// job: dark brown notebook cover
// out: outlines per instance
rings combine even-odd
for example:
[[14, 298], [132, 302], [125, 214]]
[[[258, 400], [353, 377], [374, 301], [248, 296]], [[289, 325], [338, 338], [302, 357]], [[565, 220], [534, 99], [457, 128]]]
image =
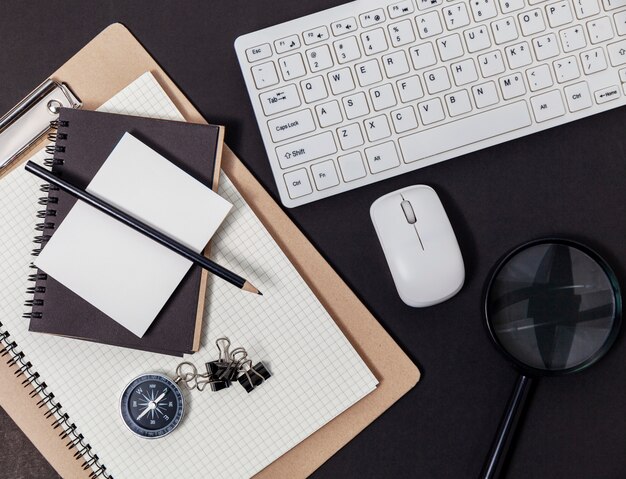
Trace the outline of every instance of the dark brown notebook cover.
[[[124, 134], [128, 132], [209, 187], [214, 186], [214, 175], [218, 175], [223, 135], [223, 127], [162, 120], [82, 110], [62, 109], [59, 118], [52, 171], [82, 188], [86, 187]], [[201, 319], [202, 312], [198, 305], [205, 298], [202, 289], [202, 270], [194, 264], [144, 336], [139, 338], [51, 277], [40, 275], [36, 280], [33, 309], [29, 315], [31, 331], [79, 338], [107, 344], [180, 356], [194, 351], [194, 340], [200, 329], [195, 326]], [[54, 235], [54, 229], [60, 225], [77, 200], [62, 191], [50, 191], [48, 197], [41, 200], [46, 206], [45, 219], [38, 220], [41, 237], [45, 242], [45, 235]], [[155, 282], [160, 279], [147, 277], [144, 281]], [[160, 195], [167, 195], [167, 191], [154, 191]], [[66, 261], [76, 261], [73, 257]]]

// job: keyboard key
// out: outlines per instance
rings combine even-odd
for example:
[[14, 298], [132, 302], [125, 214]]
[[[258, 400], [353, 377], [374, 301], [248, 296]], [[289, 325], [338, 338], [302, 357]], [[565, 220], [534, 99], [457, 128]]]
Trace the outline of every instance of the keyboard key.
[[559, 90], [553, 90], [551, 91], [531, 98], [531, 105], [537, 122], [544, 122], [556, 118], [565, 114], [566, 110]]
[[295, 199], [312, 193], [313, 192], [309, 178], [305, 169], [299, 169], [285, 174], [284, 178], [290, 198]]
[[603, 0], [604, 9], [608, 11], [613, 10], [622, 7], [626, 7], [626, 0]]
[[366, 28], [377, 24], [382, 23], [386, 20], [384, 10], [379, 8], [375, 10], [362, 14], [358, 17], [363, 28]]
[[355, 152], [344, 156], [339, 156], [338, 161], [343, 179], [347, 182], [353, 181], [364, 177], [367, 175], [360, 152]]
[[563, 30], [559, 31], [562, 47], [564, 52], [566, 53], [580, 49], [586, 47], [586, 41], [583, 29], [581, 26], [576, 26]]
[[558, 56], [560, 52], [557, 39], [555, 34], [551, 33], [546, 35], [534, 38], [532, 42], [535, 52], [537, 60], [541, 61]]
[[272, 54], [271, 46], [266, 43], [246, 50], [246, 55], [249, 62], [253, 62], [270, 57]]
[[606, 57], [602, 48], [598, 48], [591, 50], [587, 51], [580, 54], [583, 70], [586, 75], [589, 75], [605, 70], [607, 67]]
[[470, 20], [466, 5], [465, 3], [458, 3], [447, 7], [444, 7], [443, 12], [444, 19], [448, 30], [452, 30], [463, 27], [469, 25]]
[[614, 37], [613, 29], [611, 21], [609, 17], [603, 17], [587, 22], [587, 28], [591, 44], [595, 44], [603, 42], [610, 40]]
[[621, 69], [619, 72], [620, 78], [623, 83], [626, 83], [626, 69]]
[[626, 63], [626, 39], [621, 41], [607, 46], [610, 60], [613, 66], [618, 66]]
[[404, 137], [399, 140], [400, 148], [406, 163], [416, 161], [490, 138], [514, 131], [531, 125], [532, 121], [525, 102], [521, 101], [474, 115]]
[[366, 97], [362, 91], [356, 94], [349, 96], [343, 98], [342, 102], [346, 113], [346, 117], [351, 120], [360, 117], [367, 115], [370, 112]]
[[524, 0], [499, 0], [500, 6], [502, 13], [506, 14], [515, 11], [519, 10], [525, 7]]
[[566, 87], [564, 91], [570, 112], [576, 112], [590, 107], [593, 105], [587, 82], [581, 82], [576, 84]]
[[416, 128], [418, 127], [418, 122], [414, 110], [412, 106], [407, 106], [407, 107], [391, 112], [391, 116], [395, 131], [399, 134]]
[[334, 36], [338, 36], [353, 32], [357, 29], [357, 25], [355, 17], [351, 17], [343, 20], [338, 21], [331, 24], [331, 29]]
[[600, 104], [615, 100], [621, 96], [620, 88], [616, 85], [610, 87], [599, 90], [594, 93], [595, 98], [597, 103]]
[[532, 92], [538, 91], [547, 88], [551, 87], [554, 83], [551, 73], [550, 67], [548, 65], [544, 64], [526, 71], [529, 87]]
[[503, 73], [505, 71], [505, 67], [501, 52], [498, 50], [494, 51], [480, 56], [479, 55], [478, 60], [482, 75], [486, 78]]
[[328, 160], [321, 163], [315, 164], [311, 166], [312, 175], [317, 189], [322, 190], [336, 186], [339, 184], [339, 180], [333, 160]]
[[364, 121], [363, 124], [370, 142], [375, 142], [388, 137], [391, 136], [391, 132], [389, 124], [386, 115], [379, 115], [381, 116], [374, 117]]
[[280, 54], [300, 48], [301, 45], [299, 35], [291, 35], [291, 36], [275, 41], [274, 44], [277, 53]]
[[316, 76], [305, 80], [301, 81], [300, 85], [304, 96], [305, 102], [309, 103], [313, 103], [320, 100], [324, 99], [328, 97], [328, 92], [324, 80], [322, 76]]
[[578, 62], [576, 57], [571, 56], [566, 58], [558, 60], [553, 63], [553, 67], [555, 71], [557, 82], [564, 83], [569, 81], [580, 77], [580, 71], [578, 66]]
[[419, 37], [425, 39], [439, 34], [443, 32], [443, 28], [440, 21], [438, 11], [434, 11], [423, 15], [417, 16], [415, 19]]
[[394, 143], [390, 141], [370, 148], [365, 148], [365, 153], [370, 170], [373, 175], [383, 171], [399, 166], [400, 162]]
[[304, 76], [306, 74], [306, 70], [303, 62], [302, 57], [299, 53], [298, 53], [279, 59], [279, 64], [284, 80], [287, 81]]
[[430, 94], [435, 94], [448, 89], [451, 87], [449, 76], [445, 67], [440, 67], [440, 68], [426, 72], [424, 74], [425, 82], [427, 89]]
[[338, 101], [333, 100], [333, 101], [318, 105], [315, 108], [319, 123], [321, 127], [326, 127], [340, 123], [343, 119]]
[[621, 11], [623, 12], [615, 13], [614, 18], [618, 35], [622, 36], [626, 34], [626, 11]]
[[570, 0], [560, 0], [560, 1], [550, 4], [546, 6], [546, 11], [548, 22], [551, 27], [556, 28], [569, 23], [573, 21], [573, 15], [570, 6]]
[[445, 119], [445, 114], [441, 102], [440, 98], [434, 98], [421, 103], [418, 103], [417, 108], [420, 115], [421, 120], [424, 125], [428, 125]]
[[300, 106], [301, 104], [296, 85], [291, 84], [260, 94], [259, 97], [263, 110], [266, 116], [268, 116], [285, 111]]
[[346, 68], [348, 67], [342, 69], [328, 73], [328, 78], [331, 89], [334, 95], [338, 95], [353, 90], [355, 87], [355, 85], [350, 68]]
[[366, 55], [374, 55], [378, 53], [382, 52], [388, 49], [388, 45], [384, 31], [381, 27], [361, 34], [361, 39], [363, 46], [364, 51]]
[[359, 47], [358, 42], [355, 36], [349, 36], [337, 41], [333, 44], [335, 51], [336, 56], [340, 64], [346, 63], [361, 58], [361, 53]]
[[449, 94], [445, 96], [445, 100], [449, 115], [452, 117], [458, 116], [470, 112], [472, 109], [471, 102], [468, 94], [466, 90], [462, 90], [457, 92]]
[[597, 14], [601, 11], [597, 0], [574, 0], [574, 8], [577, 18], [581, 20]]
[[373, 107], [375, 111], [379, 111], [395, 106], [397, 103], [397, 101], [391, 84], [384, 84], [380, 86], [372, 89], [370, 89], [370, 96]]
[[444, 0], [416, 0], [417, 4], [419, 10], [425, 10], [431, 8], [433, 8], [442, 4]]
[[408, 19], [389, 25], [388, 30], [391, 41], [394, 47], [399, 47], [411, 43], [413, 43], [416, 39], [411, 20]]
[[431, 43], [424, 43], [410, 49], [410, 52], [414, 68], [414, 69], [419, 70], [436, 64], [437, 61], [433, 47]]
[[487, 28], [488, 27], [483, 26], [479, 26], [471, 29], [466, 30], [464, 33], [466, 44], [467, 44], [468, 52], [472, 53], [487, 49], [491, 46], [491, 42]]
[[359, 84], [363, 87], [376, 83], [382, 80], [382, 74], [379, 66], [377, 60], [374, 59], [369, 61], [356, 65], [355, 69], [358, 77]]
[[472, 91], [477, 108], [484, 108], [499, 103], [499, 98], [496, 86], [494, 82], [488, 82], [478, 85], [472, 87]]
[[260, 89], [274, 85], [280, 82], [279, 80], [274, 63], [270, 61], [266, 63], [258, 65], [253, 66], [251, 70], [256, 87]]
[[414, 11], [412, 0], [404, 0], [395, 4], [388, 6], [389, 17], [393, 19], [413, 13]]
[[510, 69], [514, 70], [532, 64], [532, 58], [529, 46], [527, 42], [523, 42], [518, 44], [505, 47], [505, 53]]
[[399, 92], [401, 101], [405, 103], [422, 98], [424, 94], [419, 77], [417, 76], [412, 76], [396, 82], [396, 85]]
[[460, 37], [457, 33], [449, 36], [440, 38], [437, 39], [437, 45], [442, 61], [446, 61], [460, 57], [464, 54], [462, 42]]
[[340, 123], [343, 119], [338, 101], [332, 101], [323, 104], [317, 105], [315, 108], [318, 119], [320, 126], [325, 127], [333, 125]]
[[471, 58], [451, 65], [450, 69], [451, 68], [455, 83], [458, 87], [475, 81], [479, 79], [474, 62]]
[[545, 30], [545, 25], [542, 12], [540, 9], [535, 9], [518, 15], [518, 17], [523, 35], [526, 36], [533, 35], [541, 32]]
[[382, 57], [383, 64], [386, 74], [388, 78], [393, 78], [397, 76], [402, 75], [409, 72], [410, 70], [405, 52], [401, 50], [393, 53]]
[[364, 141], [361, 129], [358, 123], [354, 123], [337, 129], [337, 135], [339, 139], [340, 145], [343, 150], [349, 150], [364, 144]]
[[495, 17], [498, 14], [497, 9], [495, 4], [495, 0], [471, 0], [470, 5], [474, 19], [477, 23], [478, 22]]
[[334, 65], [330, 50], [328, 45], [322, 45], [312, 49], [307, 50], [306, 54], [310, 69], [313, 73], [330, 68]]
[[520, 72], [510, 75], [500, 78], [500, 85], [502, 93], [503, 98], [507, 100], [521, 96], [526, 93], [526, 89], [524, 83], [523, 77]]
[[515, 21], [514, 17], [508, 17], [501, 20], [495, 21], [491, 24], [491, 26], [495, 41], [498, 45], [512, 41], [517, 39], [519, 35]]
[[334, 141], [332, 132], [326, 132], [283, 145], [276, 148], [276, 155], [280, 164], [281, 168], [285, 169], [323, 157], [331, 155], [337, 152], [337, 148]]
[[329, 33], [327, 27], [321, 26], [307, 31], [306, 30], [303, 34], [304, 41], [306, 45], [309, 45], [327, 40], [329, 37]]
[[268, 121], [268, 127], [273, 141], [278, 142], [308, 133], [317, 129], [310, 110], [305, 109]]

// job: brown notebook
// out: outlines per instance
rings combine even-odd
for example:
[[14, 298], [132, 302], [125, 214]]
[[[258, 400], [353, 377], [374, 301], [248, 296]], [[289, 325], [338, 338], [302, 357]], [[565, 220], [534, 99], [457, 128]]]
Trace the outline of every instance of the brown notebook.
[[[209, 187], [216, 187], [223, 137], [223, 127], [210, 125], [193, 124], [82, 110], [62, 109], [57, 126], [53, 157], [48, 162], [54, 173], [83, 188], [87, 186], [126, 131]], [[39, 270], [35, 271], [36, 277], [32, 310], [25, 315], [30, 318], [30, 331], [73, 337], [107, 344], [180, 356], [198, 350], [206, 280], [202, 269], [194, 264], [143, 337], [138, 337], [51, 277]], [[62, 222], [77, 200], [62, 191], [52, 190], [39, 201], [47, 207], [38, 214], [39, 242], [45, 242]], [[146, 282], [159, 279], [145, 277]]]

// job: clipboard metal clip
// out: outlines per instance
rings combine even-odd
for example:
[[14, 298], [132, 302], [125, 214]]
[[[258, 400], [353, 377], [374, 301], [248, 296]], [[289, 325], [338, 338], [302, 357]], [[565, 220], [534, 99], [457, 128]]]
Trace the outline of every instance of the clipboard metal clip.
[[71, 90], [67, 84], [50, 79], [47, 79], [0, 119], [0, 173], [13, 164], [22, 152], [29, 148], [47, 132], [50, 126], [50, 122], [58, 118], [58, 114], [61, 107], [78, 108], [82, 107], [82, 102]]

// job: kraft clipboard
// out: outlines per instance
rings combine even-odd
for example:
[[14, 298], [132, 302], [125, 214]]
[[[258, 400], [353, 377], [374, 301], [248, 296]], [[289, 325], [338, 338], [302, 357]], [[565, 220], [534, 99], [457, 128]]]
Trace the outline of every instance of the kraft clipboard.
[[[225, 146], [222, 159], [222, 168], [289, 259], [372, 371], [379, 381], [377, 389], [257, 474], [257, 478], [307, 477], [414, 386], [418, 381], [421, 373], [350, 289], [229, 148]], [[67, 83], [82, 101], [85, 109], [94, 110], [144, 72], [150, 70], [187, 120], [191, 122], [207, 123], [200, 114], [149, 54], [122, 24], [113, 24], [103, 31], [51, 76], [55, 80]], [[74, 456], [53, 425], [54, 417], [46, 417], [45, 408], [40, 408], [31, 396], [33, 389], [22, 384], [22, 378], [16, 376], [16, 365], [1, 361], [0, 366], [0, 404], [62, 477], [88, 478], [90, 474]], [[14, 168], [21, 164], [44, 144], [43, 139], [24, 153]]]

